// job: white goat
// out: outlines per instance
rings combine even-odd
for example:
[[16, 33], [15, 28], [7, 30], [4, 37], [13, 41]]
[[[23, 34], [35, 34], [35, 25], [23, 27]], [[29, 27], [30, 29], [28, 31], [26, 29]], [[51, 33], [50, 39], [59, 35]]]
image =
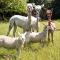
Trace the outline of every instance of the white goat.
[[35, 5], [35, 9], [40, 11], [44, 6], [44, 4], [40, 5]]
[[15, 37], [10, 37], [2, 35], [0, 35], [0, 47], [8, 48], [12, 49], [10, 48], [15, 49], [17, 50], [16, 59], [20, 53], [21, 49], [20, 51], [22, 40], [20, 39], [18, 39], [18, 37], [13, 38]]
[[32, 30], [33, 29], [36, 29], [38, 32], [38, 23], [37, 18], [36, 18], [32, 16], [31, 15], [31, 11], [29, 9], [28, 16], [27, 17], [19, 15], [15, 15], [10, 18], [9, 23], [9, 29], [7, 33], [7, 37], [9, 34], [9, 33], [13, 26], [14, 26], [13, 36], [15, 36], [15, 34], [17, 27], [18, 26], [22, 28], [23, 28], [24, 32], [26, 31], [30, 31], [30, 26]]
[[41, 20], [40, 13], [41, 15], [41, 11], [44, 6], [44, 4], [40, 5], [35, 5], [35, 8], [37, 12], [37, 15], [36, 15], [39, 22]]
[[20, 35], [22, 39], [22, 46], [25, 46], [23, 45], [31, 42], [35, 43], [38, 42], [42, 42], [44, 46], [44, 41], [45, 41], [47, 34], [47, 30], [48, 32], [47, 28], [48, 30], [47, 26], [45, 26], [42, 32], [26, 32], [22, 34], [20, 34]]
[[8, 37], [9, 36], [0, 35], [0, 46], [2, 46], [2, 45], [9, 48], [9, 47], [13, 48], [16, 47], [17, 49], [17, 46], [16, 46], [18, 42], [17, 38], [18, 40], [18, 37], [14, 38]]

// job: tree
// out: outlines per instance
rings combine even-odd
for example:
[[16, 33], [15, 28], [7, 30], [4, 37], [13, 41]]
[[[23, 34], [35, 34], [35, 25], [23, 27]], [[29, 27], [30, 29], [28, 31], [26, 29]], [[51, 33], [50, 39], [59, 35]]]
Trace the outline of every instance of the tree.
[[[0, 6], [4, 8], [6, 11], [7, 9], [10, 10], [18, 11], [21, 12], [19, 11], [25, 12], [26, 10], [26, 8], [27, 0], [17, 0], [19, 1], [15, 0], [0, 0]], [[1, 7], [1, 9], [2, 9], [2, 8]]]
[[55, 0], [53, 3], [54, 14], [54, 18], [60, 18], [60, 0]]
[[36, 3], [34, 4], [39, 5], [43, 4], [44, 0], [28, 0], [29, 3]]
[[[21, 12], [26, 13], [27, 7], [26, 8], [27, 2], [27, 0], [0, 0], [0, 17], [1, 15], [4, 19], [4, 15], [5, 16], [16, 13], [23, 13]], [[8, 14], [7, 15], [7, 13], [8, 13]]]

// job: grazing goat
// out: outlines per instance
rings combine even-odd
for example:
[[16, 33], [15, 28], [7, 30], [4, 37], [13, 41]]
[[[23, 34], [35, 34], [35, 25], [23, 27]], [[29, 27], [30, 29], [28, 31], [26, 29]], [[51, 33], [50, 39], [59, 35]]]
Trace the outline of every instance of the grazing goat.
[[10, 31], [14, 25], [13, 35], [15, 38], [15, 34], [17, 27], [17, 26], [23, 28], [24, 32], [27, 31], [31, 31], [32, 28], [32, 30], [35, 29], [38, 31], [38, 23], [37, 18], [36, 18], [32, 16], [31, 15], [31, 10], [32, 9], [28, 8], [28, 16], [27, 17], [19, 15], [15, 15], [10, 18], [9, 23], [9, 29], [7, 33], [7, 37], [9, 35]]
[[52, 44], [53, 42], [53, 35], [56, 28], [55, 23], [51, 22], [50, 25], [49, 27], [48, 25], [48, 42], [50, 42], [50, 35], [51, 33]]
[[21, 47], [21, 41], [22, 43], [21, 37], [19, 40], [18, 37], [13, 38], [15, 37], [10, 37], [2, 35], [0, 35], [0, 47], [8, 48], [12, 49], [16, 49], [17, 50], [16, 59], [20, 53], [20, 47], [21, 49], [20, 45]]
[[11, 47], [12, 48], [16, 47], [17, 49], [17, 46], [16, 46], [18, 42], [17, 38], [18, 40], [18, 37], [14, 38], [8, 37], [9, 36], [0, 35], [0, 46], [2, 46], [2, 45], [9, 48]]
[[26, 32], [22, 34], [20, 34], [20, 36], [22, 39], [22, 45], [20, 46], [25, 46], [23, 45], [31, 42], [35, 43], [38, 42], [42, 42], [44, 46], [44, 42], [46, 38], [48, 30], [47, 26], [45, 26], [42, 32]]

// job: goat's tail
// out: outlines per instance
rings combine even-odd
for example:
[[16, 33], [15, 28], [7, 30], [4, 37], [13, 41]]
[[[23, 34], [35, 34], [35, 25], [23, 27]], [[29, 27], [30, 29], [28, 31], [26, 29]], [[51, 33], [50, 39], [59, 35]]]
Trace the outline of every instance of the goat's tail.
[[15, 20], [13, 24], [15, 27], [16, 25]]

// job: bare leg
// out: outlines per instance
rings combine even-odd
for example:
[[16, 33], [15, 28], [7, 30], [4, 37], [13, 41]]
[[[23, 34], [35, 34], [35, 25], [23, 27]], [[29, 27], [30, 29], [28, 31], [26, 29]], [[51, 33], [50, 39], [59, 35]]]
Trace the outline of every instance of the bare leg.
[[52, 44], [53, 42], [53, 32], [51, 32]]
[[50, 42], [50, 31], [48, 31], [48, 42]]
[[12, 28], [11, 24], [10, 26], [9, 24], [9, 29], [7, 33], [7, 37], [8, 36]]

